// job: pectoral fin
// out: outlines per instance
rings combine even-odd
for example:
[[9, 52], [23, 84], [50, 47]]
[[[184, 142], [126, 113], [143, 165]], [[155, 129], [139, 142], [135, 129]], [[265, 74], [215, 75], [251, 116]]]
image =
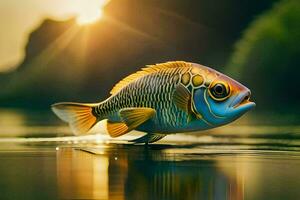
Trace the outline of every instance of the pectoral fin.
[[187, 121], [188, 123], [194, 120], [195, 119], [200, 119], [203, 117], [197, 112], [196, 112], [192, 98], [192, 96], [188, 89], [183, 86], [184, 85], [179, 84], [176, 88], [176, 89], [173, 95], [173, 100], [177, 107], [184, 111], [188, 114]]
[[189, 91], [183, 85], [179, 84], [176, 88], [175, 92], [173, 94], [173, 100], [177, 107], [181, 109], [187, 113], [189, 113], [191, 109], [191, 95]]
[[113, 137], [117, 137], [125, 134], [129, 132], [148, 120], [149, 119], [153, 117], [156, 112], [154, 109], [150, 108], [122, 108], [119, 113], [122, 120], [121, 122], [112, 122], [108, 121], [107, 124], [107, 130], [110, 136]]

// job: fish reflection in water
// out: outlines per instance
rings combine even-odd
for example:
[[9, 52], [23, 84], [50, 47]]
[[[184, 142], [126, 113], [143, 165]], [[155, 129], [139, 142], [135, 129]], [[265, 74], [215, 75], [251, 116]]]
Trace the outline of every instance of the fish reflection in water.
[[243, 187], [236, 179], [232, 179], [219, 170], [216, 160], [200, 160], [196, 161], [186, 160], [182, 160], [173, 156], [167, 155], [161, 150], [154, 150], [134, 147], [134, 151], [125, 149], [121, 154], [116, 150], [112, 150], [99, 155], [89, 153], [79, 150], [64, 148], [57, 152], [57, 175], [60, 198], [84, 198], [107, 199], [203, 199], [212, 198], [223, 199], [227, 197], [231, 199], [243, 199]]
[[[300, 172], [300, 131], [299, 122], [293, 122], [300, 117], [289, 118], [285, 121], [295, 125], [277, 123], [266, 125], [234, 125], [212, 130], [209, 135], [198, 137], [191, 135], [170, 135], [159, 144], [152, 145], [148, 148], [132, 145], [123, 145], [117, 141], [109, 140], [102, 135], [101, 137], [54, 137], [68, 135], [69, 131], [68, 127], [58, 126], [50, 116], [46, 121], [44, 115], [27, 114], [18, 112], [0, 111], [0, 123], [1, 127], [0, 148], [0, 199], [65, 199], [226, 199], [300, 199]], [[86, 150], [95, 154], [73, 149], [79, 146], [85, 146]], [[266, 116], [259, 119], [269, 119]], [[281, 116], [276, 116], [282, 121]]]

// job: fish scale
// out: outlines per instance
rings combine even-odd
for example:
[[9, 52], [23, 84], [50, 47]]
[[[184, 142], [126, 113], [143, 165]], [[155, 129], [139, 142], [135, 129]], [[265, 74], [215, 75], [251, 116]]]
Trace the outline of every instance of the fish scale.
[[[174, 78], [175, 75], [180, 75], [188, 70], [184, 68], [179, 69], [175, 68], [173, 69], [168, 69], [146, 75], [135, 81], [126, 86], [116, 94], [112, 96], [104, 102], [98, 106], [98, 113], [102, 118], [104, 114], [110, 121], [121, 121], [119, 114], [119, 110], [123, 108], [140, 107], [148, 107], [152, 108], [156, 110], [156, 116], [152, 120], [153, 123], [160, 128], [171, 128], [175, 127], [179, 125], [185, 125], [187, 122], [187, 114], [181, 110], [179, 110], [172, 100], [172, 95], [178, 83]], [[105, 110], [107, 112], [102, 113], [101, 110]]]

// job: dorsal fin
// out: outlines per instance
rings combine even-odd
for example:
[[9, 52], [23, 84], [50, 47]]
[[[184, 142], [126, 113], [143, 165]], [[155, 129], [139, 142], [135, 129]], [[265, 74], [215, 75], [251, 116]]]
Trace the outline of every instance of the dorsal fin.
[[117, 83], [110, 92], [111, 95], [115, 94], [120, 91], [120, 90], [131, 82], [145, 75], [153, 73], [159, 71], [163, 69], [172, 68], [187, 67], [191, 67], [192, 63], [187, 62], [183, 61], [169, 61], [171, 62], [167, 62], [153, 65], [147, 65], [147, 67], [141, 69], [141, 70], [126, 77]]

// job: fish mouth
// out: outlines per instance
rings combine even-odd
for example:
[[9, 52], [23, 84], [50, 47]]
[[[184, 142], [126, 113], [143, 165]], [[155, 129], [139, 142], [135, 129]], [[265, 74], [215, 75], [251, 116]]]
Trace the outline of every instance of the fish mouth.
[[251, 109], [249, 108], [253, 108], [257, 105], [254, 102], [250, 101], [251, 93], [252, 92], [248, 91], [244, 93], [243, 93], [236, 98], [234, 102], [233, 108], [246, 108]]

